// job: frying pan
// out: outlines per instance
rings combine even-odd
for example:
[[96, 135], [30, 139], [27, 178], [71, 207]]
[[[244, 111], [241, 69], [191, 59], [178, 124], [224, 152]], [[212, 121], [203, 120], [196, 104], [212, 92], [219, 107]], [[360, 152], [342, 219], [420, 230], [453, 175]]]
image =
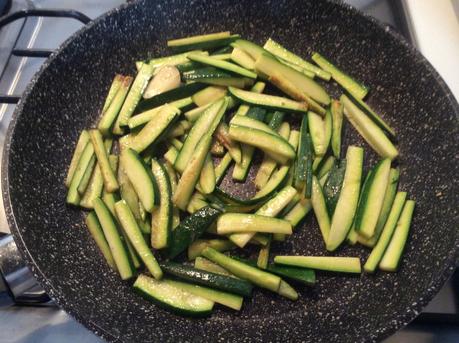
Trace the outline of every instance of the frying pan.
[[[376, 341], [391, 334], [411, 321], [432, 298], [454, 270], [458, 256], [457, 177], [458, 105], [448, 88], [428, 62], [389, 28], [345, 5], [326, 1], [234, 1], [175, 0], [171, 1], [141, 1], [120, 7], [97, 19], [70, 38], [59, 51], [51, 56], [31, 82], [18, 106], [8, 132], [2, 167], [3, 194], [8, 220], [16, 242], [33, 273], [57, 304], [98, 335], [109, 341], [290, 341], [341, 342]], [[321, 52], [372, 88], [368, 102], [397, 129], [400, 152], [401, 188], [418, 202], [408, 244], [398, 273], [379, 273], [352, 277], [327, 273], [318, 274], [319, 283], [313, 288], [299, 287], [300, 299], [294, 303], [264, 291], [257, 291], [252, 299], [247, 299], [240, 314], [218, 308], [209, 319], [185, 318], [169, 313], [142, 299], [105, 264], [83, 223], [83, 212], [65, 205], [64, 178], [79, 131], [93, 125], [115, 72], [134, 74], [134, 61], [148, 57], [169, 54], [164, 45], [167, 38], [230, 30], [258, 43], [271, 36], [302, 56], [309, 56], [313, 50]], [[273, 254], [324, 254], [324, 248], [313, 215], [309, 217], [289, 241], [273, 249]], [[344, 142], [365, 145], [367, 166], [377, 159], [348, 125]], [[365, 259], [369, 252], [360, 246], [340, 248], [336, 255], [359, 256]], [[244, 186], [234, 185], [232, 191], [245, 192]], [[331, 93], [338, 97], [339, 91], [331, 86]]]

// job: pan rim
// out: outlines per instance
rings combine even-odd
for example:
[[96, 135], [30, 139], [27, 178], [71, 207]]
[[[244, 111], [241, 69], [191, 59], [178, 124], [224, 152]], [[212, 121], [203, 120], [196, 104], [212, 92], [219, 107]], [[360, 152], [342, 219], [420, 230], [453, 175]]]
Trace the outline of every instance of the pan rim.
[[[11, 202], [9, 186], [9, 164], [11, 140], [15, 131], [16, 124], [22, 113], [25, 105], [38, 80], [45, 71], [53, 62], [75, 39], [116, 13], [132, 6], [137, 6], [146, 0], [137, 0], [130, 3], [123, 4], [103, 14], [81, 28], [64, 41], [50, 56], [43, 64], [37, 73], [32, 77], [15, 109], [8, 127], [2, 158], [1, 172], [3, 176], [1, 180], [3, 201], [8, 224], [21, 254], [32, 273], [48, 294], [58, 305], [62, 309], [98, 336], [108, 341], [114, 341], [119, 339], [103, 329], [92, 321], [79, 315], [78, 311], [65, 300], [65, 296], [56, 291], [50, 281], [36, 264], [23, 239], [18, 227]], [[394, 319], [383, 326], [368, 339], [379, 340], [388, 337], [414, 320], [424, 307], [429, 303], [452, 274], [459, 263], [459, 234], [455, 234], [455, 250], [450, 251], [443, 266], [441, 277], [431, 282], [430, 287], [426, 289], [420, 300], [406, 308], [404, 312], [400, 312]], [[325, 0], [331, 4], [342, 7], [347, 12], [358, 16], [371, 23], [378, 30], [382, 30], [381, 34], [388, 34], [399, 44], [403, 46], [417, 62], [421, 63], [432, 76], [444, 93], [444, 101], [448, 101], [450, 105], [454, 110], [457, 126], [459, 115], [459, 104], [446, 83], [430, 63], [416, 48], [411, 45], [397, 32], [389, 26], [351, 6], [340, 1]]]

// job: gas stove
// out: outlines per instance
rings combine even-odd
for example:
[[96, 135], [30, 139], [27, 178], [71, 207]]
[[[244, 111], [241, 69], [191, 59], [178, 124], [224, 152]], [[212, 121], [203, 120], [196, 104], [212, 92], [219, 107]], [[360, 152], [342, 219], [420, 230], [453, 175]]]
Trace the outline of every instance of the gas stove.
[[[10, 16], [15, 12], [18, 19], [5, 26], [0, 25], [0, 157], [2, 152], [7, 128], [17, 101], [31, 78], [41, 65], [46, 57], [74, 32], [90, 20], [125, 2], [120, 0], [106, 0], [102, 1], [86, 0], [12, 0], [0, 0], [0, 17], [5, 13]], [[454, 68], [459, 52], [459, 26], [457, 22], [459, 15], [459, 0], [443, 0], [439, 2], [424, 2], [409, 0], [347, 0], [348, 3], [373, 16], [397, 30], [410, 42], [418, 47], [437, 69], [459, 99], [459, 68]], [[53, 304], [31, 277], [29, 271], [25, 268], [9, 276], [10, 291], [13, 286], [16, 297], [5, 296], [5, 287], [0, 280], [0, 342], [49, 343], [66, 341], [94, 343], [102, 341]], [[387, 343], [404, 342], [459, 342], [459, 275], [457, 271], [436, 297], [414, 322], [384, 341]], [[0, 236], [9, 233], [1, 197], [0, 198]], [[14, 245], [9, 237], [4, 238], [0, 244], [0, 248]], [[432, 27], [444, 27], [445, 33], [433, 33]], [[452, 56], [450, 61], [444, 59], [446, 55]], [[5, 268], [1, 264], [2, 257], [0, 252], [0, 268]]]

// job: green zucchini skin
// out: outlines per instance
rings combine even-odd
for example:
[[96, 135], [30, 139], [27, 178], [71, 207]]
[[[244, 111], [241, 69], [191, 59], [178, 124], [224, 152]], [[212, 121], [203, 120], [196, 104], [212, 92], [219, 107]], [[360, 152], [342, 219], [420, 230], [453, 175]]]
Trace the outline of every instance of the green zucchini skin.
[[183, 280], [200, 285], [244, 296], [251, 296], [253, 287], [251, 283], [247, 281], [210, 272], [205, 271], [181, 264], [172, 262], [166, 262], [159, 264], [164, 272]]
[[172, 230], [172, 212], [173, 208], [171, 199], [172, 197], [171, 183], [167, 172], [163, 164], [155, 159], [152, 159], [152, 172], [158, 186], [160, 198], [159, 207], [154, 209], [152, 212], [151, 229], [151, 244], [154, 249], [161, 249], [167, 247], [169, 243], [171, 228]]
[[214, 302], [199, 296], [194, 295], [177, 287], [169, 280], [156, 280], [145, 275], [139, 275], [133, 285], [135, 290], [146, 299], [165, 309], [178, 314], [196, 317], [208, 316], [211, 312], [213, 308]]
[[207, 84], [195, 83], [191, 83], [157, 95], [151, 98], [145, 99], [141, 99], [136, 109], [136, 113], [141, 113], [152, 109], [170, 102], [188, 97], [203, 89], [207, 87]]
[[346, 167], [346, 159], [344, 159], [334, 164], [331, 170], [323, 189], [329, 215], [332, 216], [336, 207], [338, 201], [342, 186], [344, 178]]
[[203, 234], [206, 230], [216, 219], [221, 212], [221, 210], [208, 206], [207, 206], [192, 214], [180, 223], [171, 233], [171, 239], [167, 254], [168, 258], [172, 259], [179, 255], [182, 252], [186, 250], [189, 245]]
[[[316, 282], [315, 271], [311, 269], [284, 265], [277, 265], [270, 262], [265, 270], [282, 277], [288, 278], [295, 281], [308, 285], [313, 286]], [[257, 261], [238, 257], [234, 259], [236, 259], [240, 261], [248, 264], [254, 267], [257, 265]]]

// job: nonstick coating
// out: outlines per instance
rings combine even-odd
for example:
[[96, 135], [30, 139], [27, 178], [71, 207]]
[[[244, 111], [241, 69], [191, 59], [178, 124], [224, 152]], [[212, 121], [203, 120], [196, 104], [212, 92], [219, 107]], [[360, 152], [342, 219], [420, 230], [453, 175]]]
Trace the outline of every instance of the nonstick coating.
[[[110, 341], [277, 341], [351, 342], [380, 340], [412, 320], [436, 293], [454, 270], [458, 252], [457, 179], [458, 106], [447, 87], [428, 63], [388, 28], [344, 5], [317, 1], [175, 1], [145, 1], [121, 7], [98, 19], [66, 42], [61, 50], [49, 59], [27, 89], [11, 123], [3, 163], [3, 195], [9, 222], [16, 241], [33, 272], [50, 296], [64, 309], [97, 334]], [[400, 150], [401, 188], [418, 202], [409, 240], [399, 272], [354, 276], [318, 273], [318, 284], [313, 288], [297, 286], [301, 296], [296, 303], [258, 289], [252, 298], [246, 300], [242, 311], [236, 312], [218, 307], [209, 319], [190, 319], [171, 314], [142, 299], [105, 264], [83, 223], [83, 211], [65, 206], [64, 179], [79, 131], [94, 125], [111, 80], [116, 72], [134, 74], [134, 62], [143, 58], [168, 54], [165, 45], [167, 38], [229, 30], [261, 44], [270, 36], [301, 55], [308, 57], [313, 50], [322, 52], [372, 89], [368, 101], [397, 130]], [[321, 255], [326, 251], [312, 215], [305, 222], [286, 243], [275, 246], [273, 253]], [[346, 126], [346, 141], [365, 146], [367, 167], [376, 160], [370, 148], [359, 139], [351, 125]], [[341, 248], [335, 255], [358, 256], [364, 262], [368, 251], [359, 246]], [[233, 191], [245, 193], [243, 186], [232, 186]], [[335, 97], [340, 94], [337, 87], [330, 87]]]

